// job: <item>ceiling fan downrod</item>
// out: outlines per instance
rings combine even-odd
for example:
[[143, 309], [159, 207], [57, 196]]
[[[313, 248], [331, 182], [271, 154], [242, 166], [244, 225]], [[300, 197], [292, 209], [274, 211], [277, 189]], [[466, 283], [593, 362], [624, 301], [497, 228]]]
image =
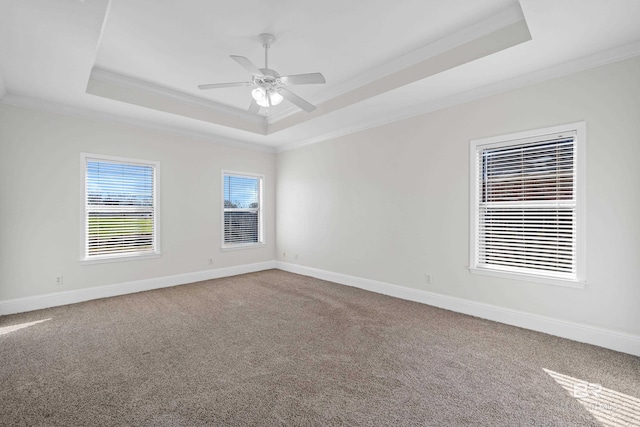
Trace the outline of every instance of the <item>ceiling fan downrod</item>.
[[273, 43], [274, 43], [276, 39], [275, 36], [269, 33], [262, 33], [258, 36], [262, 42], [263, 46], [265, 50], [265, 69], [268, 69], [268, 50]]

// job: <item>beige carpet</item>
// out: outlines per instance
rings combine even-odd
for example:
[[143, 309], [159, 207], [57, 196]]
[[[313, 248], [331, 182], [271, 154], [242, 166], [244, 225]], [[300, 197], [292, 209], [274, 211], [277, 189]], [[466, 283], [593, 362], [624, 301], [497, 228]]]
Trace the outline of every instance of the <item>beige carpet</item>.
[[[640, 419], [640, 376], [640, 358], [596, 347], [277, 270], [256, 273], [20, 314], [0, 317], [0, 425], [57, 426], [127, 425], [144, 426], [257, 425], [490, 425], [581, 426], [634, 423], [634, 410]], [[574, 397], [571, 381], [580, 381], [581, 393]], [[611, 396], [617, 396], [624, 404], [617, 404]]]

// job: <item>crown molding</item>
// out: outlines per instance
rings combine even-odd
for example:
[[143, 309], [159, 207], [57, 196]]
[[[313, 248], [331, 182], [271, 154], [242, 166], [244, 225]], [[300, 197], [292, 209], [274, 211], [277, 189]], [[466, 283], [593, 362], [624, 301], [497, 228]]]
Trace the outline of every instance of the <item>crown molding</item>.
[[640, 56], [640, 40], [632, 43], [560, 64], [517, 77], [461, 93], [445, 97], [435, 101], [399, 110], [382, 120], [378, 118], [311, 138], [275, 147], [278, 153], [333, 139], [391, 123], [407, 119], [445, 108], [499, 94], [524, 87], [583, 71], [634, 57]]
[[[322, 96], [313, 100], [317, 105], [336, 97], [343, 95], [360, 87], [381, 79], [385, 77], [448, 51], [525, 19], [524, 14], [518, 2], [503, 11], [473, 25], [468, 26], [462, 29], [396, 58], [386, 62], [355, 77], [343, 83], [336, 85], [332, 90], [324, 92]], [[292, 106], [277, 112], [268, 119], [269, 126], [300, 111]]]
[[353, 90], [343, 95], [331, 99], [319, 105], [317, 109], [307, 114], [299, 113], [278, 122], [269, 127], [267, 134], [271, 135], [283, 130], [351, 106], [356, 104], [363, 103], [367, 100], [426, 79], [430, 77], [478, 60], [521, 44], [530, 41], [531, 37], [526, 21], [522, 19], [512, 24], [475, 39], [408, 67]]
[[272, 153], [278, 153], [329, 140], [421, 115], [441, 109], [468, 102], [560, 77], [638, 56], [640, 56], [640, 40], [617, 48], [604, 51], [518, 77], [443, 98], [436, 101], [400, 110], [382, 120], [377, 118], [310, 138], [275, 147], [267, 146], [219, 136], [209, 133], [194, 131], [183, 128], [164, 125], [154, 122], [97, 111], [8, 93], [0, 75], [0, 104], [6, 104], [64, 115], [125, 124], [150, 130], [248, 150]]
[[254, 151], [270, 153], [274, 153], [275, 149], [272, 147], [220, 136], [209, 133], [195, 131], [184, 128], [165, 125], [150, 121], [112, 114], [80, 107], [72, 106], [30, 97], [10, 94], [8, 94], [0, 99], [0, 104], [4, 104], [68, 116], [107, 122], [118, 123], [176, 136], [184, 137], [217, 144]]
[[267, 120], [262, 116], [208, 100], [169, 89], [165, 87], [95, 67], [91, 71], [90, 78], [101, 82], [154, 94], [160, 96], [220, 113], [238, 118], [256, 124], [261, 125], [266, 128]]
[[[313, 100], [318, 104], [343, 96], [347, 96], [362, 87], [368, 85], [462, 46], [519, 23], [526, 23], [520, 4], [516, 3], [507, 9], [473, 25], [471, 25], [406, 54], [400, 56], [368, 71], [324, 93], [321, 98]], [[299, 109], [293, 106], [266, 116], [257, 115], [235, 108], [177, 91], [142, 80], [120, 74], [94, 66], [91, 73], [89, 82], [98, 82], [113, 87], [129, 89], [133, 92], [152, 95], [197, 107], [204, 110], [241, 121], [235, 124], [223, 123], [213, 119], [211, 122], [225, 125], [265, 135], [270, 134], [271, 127], [285, 118], [299, 113]], [[86, 92], [110, 98], [109, 91], [97, 90], [93, 87]], [[112, 98], [125, 102], [136, 104], [136, 100], [126, 99], [116, 96]], [[161, 109], [159, 110], [192, 117], [187, 113]], [[295, 121], [287, 125], [283, 129], [290, 128], [300, 122]], [[145, 103], [139, 105], [149, 108], [155, 108]], [[332, 110], [343, 108], [338, 104]], [[191, 116], [201, 121], [201, 117]], [[241, 123], [249, 124], [248, 128]]]

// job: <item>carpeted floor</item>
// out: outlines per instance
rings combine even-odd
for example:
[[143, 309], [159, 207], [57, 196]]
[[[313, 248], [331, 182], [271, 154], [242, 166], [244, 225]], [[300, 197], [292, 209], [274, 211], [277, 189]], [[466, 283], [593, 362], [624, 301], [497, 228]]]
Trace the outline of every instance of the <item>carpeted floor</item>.
[[277, 270], [250, 274], [14, 315], [0, 317], [0, 425], [94, 426], [311, 425], [484, 425], [586, 426], [640, 424], [640, 358], [596, 347]]

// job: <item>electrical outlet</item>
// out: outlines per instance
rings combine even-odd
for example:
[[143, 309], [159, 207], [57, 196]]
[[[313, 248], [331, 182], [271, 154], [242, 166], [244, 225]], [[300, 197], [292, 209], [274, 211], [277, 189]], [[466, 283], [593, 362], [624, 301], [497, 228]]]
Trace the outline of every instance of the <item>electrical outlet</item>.
[[427, 284], [431, 284], [432, 282], [432, 278], [430, 274], [426, 274], [425, 272], [425, 283]]
[[297, 260], [299, 256], [298, 254], [295, 254], [295, 259]]
[[283, 252], [282, 255], [283, 258], [286, 258], [286, 254], [287, 256], [286, 252]]
[[58, 285], [62, 285], [63, 283], [63, 275], [60, 275], [55, 277], [55, 284]]
[[209, 265], [213, 265], [214, 263], [214, 262], [213, 258], [208, 258], [208, 261]]

